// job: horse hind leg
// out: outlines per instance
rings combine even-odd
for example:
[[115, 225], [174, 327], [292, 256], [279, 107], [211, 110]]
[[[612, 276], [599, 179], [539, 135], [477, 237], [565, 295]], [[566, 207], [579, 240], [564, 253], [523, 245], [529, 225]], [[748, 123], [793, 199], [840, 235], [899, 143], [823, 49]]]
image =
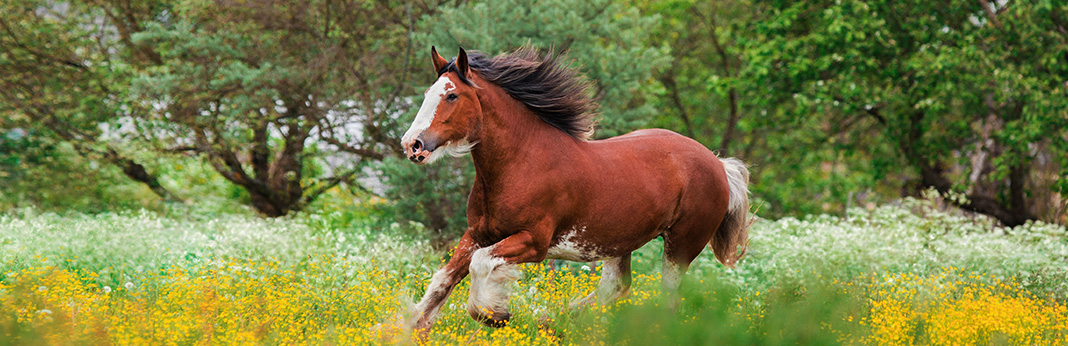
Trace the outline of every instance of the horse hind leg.
[[619, 257], [607, 259], [603, 261], [601, 277], [598, 288], [582, 299], [575, 301], [570, 304], [570, 308], [572, 309], [587, 305], [592, 303], [596, 300], [599, 304], [608, 304], [624, 296], [628, 293], [632, 282], [631, 273], [631, 254], [628, 253]]
[[679, 298], [678, 290], [692, 260], [684, 260], [674, 256], [669, 255], [668, 251], [665, 251], [663, 258], [661, 277], [661, 291], [666, 298], [666, 302], [667, 306], [673, 309], [677, 308], [680, 299]]
[[680, 220], [669, 230], [664, 235], [664, 247], [661, 276], [661, 289], [666, 298], [668, 306], [675, 308], [679, 302], [678, 291], [679, 287], [690, 265], [703, 250], [712, 238], [714, 229], [710, 229], [709, 224], [717, 227], [721, 220], [712, 219], [710, 223], [705, 215], [693, 215]]

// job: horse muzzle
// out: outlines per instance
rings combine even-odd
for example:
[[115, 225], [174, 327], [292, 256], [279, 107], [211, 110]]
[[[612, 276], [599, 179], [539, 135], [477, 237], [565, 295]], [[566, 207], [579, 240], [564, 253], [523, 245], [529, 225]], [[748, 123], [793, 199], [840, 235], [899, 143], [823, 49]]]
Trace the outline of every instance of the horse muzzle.
[[437, 140], [433, 138], [426, 138], [421, 134], [415, 138], [407, 140], [402, 143], [407, 158], [412, 162], [419, 165], [426, 164], [430, 156], [439, 144]]

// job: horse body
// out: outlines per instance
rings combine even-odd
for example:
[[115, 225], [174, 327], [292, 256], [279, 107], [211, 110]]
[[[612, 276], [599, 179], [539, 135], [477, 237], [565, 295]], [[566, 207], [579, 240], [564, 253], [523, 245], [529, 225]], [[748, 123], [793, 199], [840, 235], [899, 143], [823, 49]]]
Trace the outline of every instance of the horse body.
[[[556, 87], [532, 82], [513, 83], [510, 90], [495, 84], [491, 78], [508, 83], [508, 74], [485, 77], [501, 67], [493, 64], [469, 67], [465, 51], [451, 64], [432, 51], [439, 80], [428, 92], [428, 98], [402, 144], [413, 163], [432, 161], [437, 153], [464, 145], [470, 148], [477, 175], [468, 202], [468, 227], [448, 264], [434, 275], [422, 300], [414, 308], [417, 315], [411, 323], [425, 332], [454, 286], [470, 273], [472, 284], [467, 308], [472, 317], [490, 326], [502, 326], [511, 318], [507, 310], [508, 288], [519, 276], [517, 265], [552, 258], [580, 261], [605, 260], [600, 288], [576, 304], [613, 300], [626, 293], [630, 284], [630, 253], [656, 237], [665, 238], [663, 283], [668, 292], [674, 291], [690, 263], [710, 242], [718, 259], [731, 266], [742, 254], [748, 220], [746, 185], [748, 173], [739, 160], [721, 160], [698, 142], [667, 130], [642, 130], [606, 140], [588, 141], [575, 134], [583, 126], [573, 122], [555, 123], [539, 103], [530, 101], [525, 92], [543, 92], [537, 87]], [[550, 60], [531, 60], [528, 51], [519, 50], [519, 60], [504, 61], [543, 74], [545, 64], [568, 77], [567, 71]], [[545, 96], [546, 100], [560, 100], [564, 94]], [[575, 83], [574, 79], [564, 78], [563, 83]]]
[[[580, 142], [574, 153], [585, 158], [563, 170], [570, 177], [567, 195], [575, 197], [560, 203], [561, 208], [555, 216], [561, 220], [554, 233], [548, 257], [579, 261], [589, 261], [622, 256], [635, 250], [658, 236], [670, 237], [674, 226], [680, 219], [693, 216], [702, 218], [708, 225], [718, 225], [725, 214], [727, 206], [726, 182], [721, 162], [704, 147], [682, 136], [666, 130], [642, 130], [619, 137], [600, 141]], [[705, 233], [710, 237], [713, 229]]]

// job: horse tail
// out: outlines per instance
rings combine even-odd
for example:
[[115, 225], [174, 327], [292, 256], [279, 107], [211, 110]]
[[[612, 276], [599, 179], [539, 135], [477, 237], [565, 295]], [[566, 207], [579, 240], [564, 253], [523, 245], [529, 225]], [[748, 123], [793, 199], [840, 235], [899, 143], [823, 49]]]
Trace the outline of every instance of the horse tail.
[[749, 193], [748, 189], [749, 171], [745, 163], [735, 158], [726, 158], [721, 160], [726, 174], [729, 191], [729, 200], [727, 213], [712, 238], [710, 245], [716, 258], [725, 265], [733, 267], [735, 263], [745, 255], [748, 242], [748, 229], [755, 220], [749, 216]]

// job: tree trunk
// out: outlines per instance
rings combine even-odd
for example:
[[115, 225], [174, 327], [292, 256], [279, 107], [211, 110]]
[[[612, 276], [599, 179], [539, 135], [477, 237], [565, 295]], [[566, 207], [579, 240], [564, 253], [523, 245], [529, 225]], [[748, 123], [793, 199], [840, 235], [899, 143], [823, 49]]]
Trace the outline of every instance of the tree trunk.
[[268, 196], [249, 191], [252, 205], [256, 210], [258, 212], [268, 217], [279, 217], [287, 214], [292, 211], [291, 206], [285, 205], [284, 204], [280, 205], [276, 203]]
[[[963, 203], [947, 199], [950, 202], [965, 210], [985, 214], [993, 217], [1006, 226], [1011, 227], [1022, 225], [1027, 221], [1037, 219], [1027, 209], [1023, 195], [1026, 177], [1026, 168], [1020, 165], [1012, 167], [1009, 179], [1009, 191], [1010, 199], [1008, 207], [998, 201], [996, 196], [990, 196], [973, 193], [966, 194], [967, 201]], [[900, 149], [908, 161], [920, 171], [922, 187], [934, 187], [941, 195], [946, 195], [952, 192], [953, 184], [945, 175], [945, 170], [937, 163], [932, 163], [924, 154], [917, 151], [916, 147], [921, 140], [923, 135], [921, 123], [925, 114], [919, 111], [915, 111], [908, 117], [907, 132], [898, 142]]]
[[729, 103], [730, 111], [728, 123], [720, 145], [720, 150], [725, 153], [729, 151], [729, 146], [734, 136], [734, 132], [740, 117], [738, 109], [738, 93], [734, 87], [729, 88]]

